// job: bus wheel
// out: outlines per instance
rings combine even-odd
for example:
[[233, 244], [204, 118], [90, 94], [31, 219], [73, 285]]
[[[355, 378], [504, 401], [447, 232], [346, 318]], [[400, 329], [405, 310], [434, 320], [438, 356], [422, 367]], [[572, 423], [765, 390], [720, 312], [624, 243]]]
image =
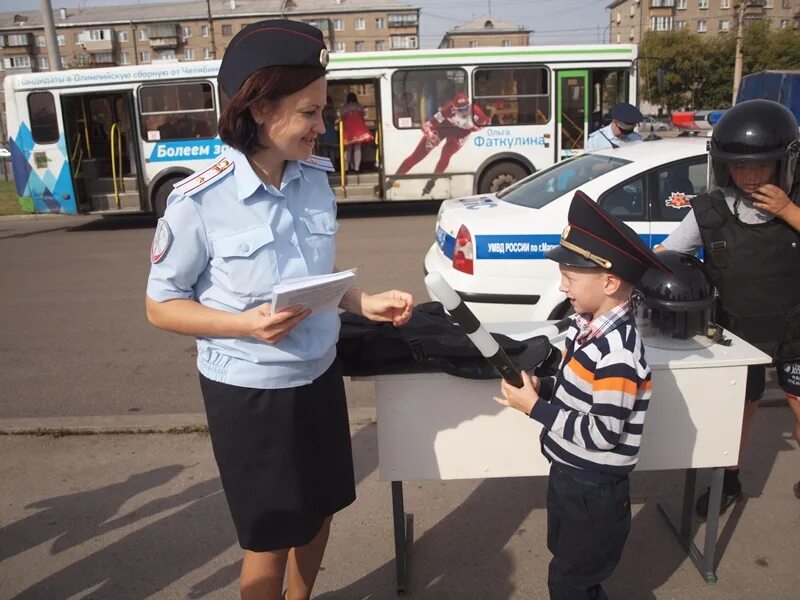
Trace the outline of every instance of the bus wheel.
[[169, 195], [172, 191], [175, 184], [183, 178], [170, 178], [165, 180], [160, 184], [155, 193], [153, 206], [156, 216], [159, 218], [163, 217], [166, 209], [167, 200]]
[[482, 194], [489, 193], [496, 193], [528, 175], [529, 173], [526, 168], [515, 162], [502, 162], [492, 166], [485, 172], [481, 178], [478, 192]]

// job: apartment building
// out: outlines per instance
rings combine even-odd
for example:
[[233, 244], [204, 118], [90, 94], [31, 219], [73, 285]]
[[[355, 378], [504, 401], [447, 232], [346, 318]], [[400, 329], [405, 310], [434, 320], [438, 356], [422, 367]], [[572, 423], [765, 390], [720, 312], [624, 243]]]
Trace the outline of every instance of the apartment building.
[[610, 43], [639, 43], [646, 31], [661, 31], [684, 30], [692, 31], [705, 35], [719, 35], [737, 29], [737, 12], [741, 1], [745, 2], [744, 13], [744, 23], [755, 21], [768, 21], [772, 29], [781, 29], [798, 26], [800, 22], [800, 0], [616, 0], [608, 5], [610, 20]]
[[[394, 0], [210, 0], [211, 19], [205, 1], [57, 9], [53, 12], [62, 66], [72, 68], [143, 64], [161, 61], [188, 61], [220, 58], [233, 35], [247, 24], [261, 19], [283, 17], [309, 22], [322, 30], [330, 49], [335, 52], [350, 52], [418, 48], [419, 8]], [[0, 13], [0, 70], [0, 74], [49, 70], [49, 62], [40, 10], [17, 13]]]
[[439, 44], [439, 48], [460, 48], [498, 46], [504, 47], [517, 46], [525, 46], [530, 44], [531, 31], [513, 23], [485, 15], [448, 30]]

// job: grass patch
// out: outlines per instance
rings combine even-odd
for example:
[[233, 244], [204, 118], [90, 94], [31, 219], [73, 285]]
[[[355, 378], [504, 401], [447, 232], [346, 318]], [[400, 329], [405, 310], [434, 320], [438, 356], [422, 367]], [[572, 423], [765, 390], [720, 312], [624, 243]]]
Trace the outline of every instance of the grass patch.
[[25, 214], [21, 209], [17, 196], [16, 190], [13, 181], [6, 181], [0, 180], [0, 216], [15, 215]]

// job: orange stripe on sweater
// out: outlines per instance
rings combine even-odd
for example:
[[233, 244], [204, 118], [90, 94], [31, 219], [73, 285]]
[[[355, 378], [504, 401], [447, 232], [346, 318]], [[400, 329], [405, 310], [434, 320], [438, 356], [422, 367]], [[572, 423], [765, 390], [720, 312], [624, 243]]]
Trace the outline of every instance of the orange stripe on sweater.
[[567, 366], [567, 368], [573, 372], [581, 379], [590, 385], [592, 385], [594, 380], [594, 373], [588, 370], [580, 363], [574, 358], [572, 358]]
[[596, 391], [612, 391], [625, 393], [634, 396], [637, 391], [637, 386], [635, 381], [621, 377], [609, 377], [594, 381], [593, 388]]

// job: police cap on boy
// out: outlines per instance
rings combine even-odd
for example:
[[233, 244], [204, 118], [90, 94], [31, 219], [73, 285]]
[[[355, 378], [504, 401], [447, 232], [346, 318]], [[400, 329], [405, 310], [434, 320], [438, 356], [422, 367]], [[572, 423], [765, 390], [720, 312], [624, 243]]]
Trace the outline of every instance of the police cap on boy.
[[632, 284], [637, 283], [648, 268], [667, 269], [635, 231], [619, 220], [610, 218], [594, 201], [579, 190], [574, 196], [568, 212], [568, 224], [561, 234], [560, 245], [546, 252], [546, 257], [558, 263], [574, 267], [606, 269]]

